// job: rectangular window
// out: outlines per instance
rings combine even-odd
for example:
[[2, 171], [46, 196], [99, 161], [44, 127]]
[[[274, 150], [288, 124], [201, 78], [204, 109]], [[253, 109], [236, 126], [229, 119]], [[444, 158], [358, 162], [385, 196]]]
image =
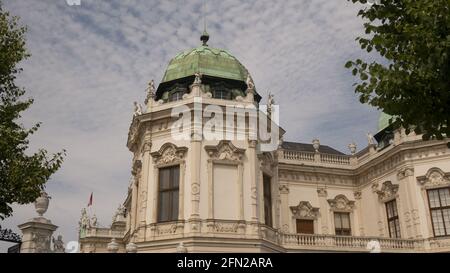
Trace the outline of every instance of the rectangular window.
[[158, 222], [174, 221], [178, 220], [179, 200], [179, 166], [172, 167], [164, 168], [159, 169], [159, 178], [158, 201]]
[[335, 212], [334, 214], [335, 232], [336, 235], [347, 236], [351, 236], [350, 214], [350, 213]]
[[264, 175], [263, 178], [263, 188], [264, 204], [264, 208], [265, 224], [268, 226], [272, 227], [273, 223], [272, 218], [272, 211], [271, 182], [271, 178], [268, 176]]
[[397, 200], [393, 200], [391, 201], [386, 203], [386, 208], [387, 218], [388, 222], [389, 234], [391, 238], [399, 238], [401, 237], [400, 230], [400, 226], [396, 201]]
[[434, 232], [434, 236], [438, 237], [441, 236], [450, 236], [450, 188], [441, 188], [439, 189], [427, 190], [428, 196], [429, 204], [432, 223]]
[[314, 234], [314, 220], [311, 220], [297, 219], [297, 233], [306, 234]]

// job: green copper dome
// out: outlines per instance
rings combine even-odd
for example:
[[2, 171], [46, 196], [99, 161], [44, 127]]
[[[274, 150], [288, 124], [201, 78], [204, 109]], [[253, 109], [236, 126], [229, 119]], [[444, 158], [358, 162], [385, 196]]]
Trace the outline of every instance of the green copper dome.
[[392, 117], [392, 116], [387, 114], [383, 112], [380, 115], [378, 122], [378, 132], [379, 132], [386, 128], [390, 125], [390, 120]]
[[196, 73], [200, 73], [204, 75], [209, 76], [245, 82], [248, 74], [247, 69], [233, 56], [228, 52], [226, 50], [213, 48], [204, 45], [199, 47], [180, 53], [171, 60], [162, 80], [161, 83], [169, 82], [175, 80], [187, 77], [192, 76]]

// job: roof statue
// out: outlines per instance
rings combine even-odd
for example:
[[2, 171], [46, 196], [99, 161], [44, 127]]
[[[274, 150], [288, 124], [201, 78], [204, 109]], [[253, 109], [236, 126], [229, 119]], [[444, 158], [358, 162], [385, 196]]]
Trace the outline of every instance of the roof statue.
[[62, 239], [62, 235], [58, 235], [56, 240], [55, 237], [52, 237], [53, 247], [54, 252], [57, 253], [64, 253], [65, 251], [64, 243]]
[[272, 114], [273, 107], [275, 103], [274, 95], [270, 92], [269, 92], [267, 104], [267, 110], [268, 116], [271, 116]]
[[195, 77], [194, 84], [201, 84], [202, 82], [201, 80], [203, 75], [202, 74], [197, 72], [196, 74], [195, 72]]
[[146, 90], [147, 91], [147, 95], [145, 100], [145, 104], [146, 104], [152, 99], [155, 97], [156, 89], [154, 84], [154, 80], [151, 80], [148, 84], [148, 86]]
[[247, 76], [246, 82], [248, 89], [254, 89], [255, 87], [253, 80], [250, 75], [249, 73]]
[[143, 114], [142, 110], [142, 106], [136, 102], [134, 102], [134, 116], [138, 116]]
[[369, 147], [370, 145], [374, 145], [374, 138], [372, 134], [370, 133], [372, 132], [367, 132], [367, 138]]

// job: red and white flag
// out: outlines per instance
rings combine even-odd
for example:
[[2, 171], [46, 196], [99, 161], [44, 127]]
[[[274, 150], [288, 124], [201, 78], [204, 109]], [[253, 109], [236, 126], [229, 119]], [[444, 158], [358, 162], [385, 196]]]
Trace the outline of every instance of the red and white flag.
[[93, 192], [91, 192], [91, 193], [87, 207], [88, 205], [88, 207], [91, 206], [92, 206], [93, 202]]

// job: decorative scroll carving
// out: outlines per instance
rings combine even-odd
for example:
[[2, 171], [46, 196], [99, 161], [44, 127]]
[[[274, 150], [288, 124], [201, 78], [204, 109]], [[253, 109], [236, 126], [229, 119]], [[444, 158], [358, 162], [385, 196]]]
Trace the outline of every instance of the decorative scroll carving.
[[154, 161], [157, 165], [161, 165], [175, 163], [183, 160], [186, 154], [188, 149], [185, 147], [178, 147], [175, 145], [171, 143], [167, 143], [163, 145], [162, 146], [159, 151], [158, 151], [151, 153], [152, 158], [153, 156]]
[[142, 164], [141, 160], [136, 160], [133, 162], [132, 171], [132, 175], [135, 176], [136, 176], [141, 172], [142, 168]]
[[321, 197], [327, 197], [327, 189], [323, 187], [319, 187], [321, 188], [317, 188], [317, 192], [320, 198]]
[[418, 182], [424, 187], [427, 188], [435, 188], [445, 186], [449, 186], [450, 184], [450, 172], [444, 172], [440, 169], [435, 167], [430, 169], [429, 169], [426, 175], [417, 177]]
[[214, 227], [213, 228], [215, 232], [226, 233], [237, 233], [238, 231], [239, 226], [238, 223], [214, 223]]
[[391, 181], [387, 181], [382, 184], [381, 190], [377, 191], [378, 196], [380, 201], [382, 202], [386, 202], [396, 198], [399, 187], [399, 185], [393, 185]]
[[152, 143], [151, 141], [148, 141], [144, 143], [141, 148], [141, 154], [145, 154], [143, 153], [147, 152], [151, 151]]
[[232, 141], [225, 140], [221, 140], [217, 146], [205, 146], [205, 149], [210, 157], [213, 159], [218, 160], [224, 160], [229, 161], [240, 162], [245, 152], [245, 149], [241, 149], [234, 146], [231, 142]]
[[170, 224], [166, 225], [162, 224], [160, 225], [158, 225], [156, 229], [156, 234], [159, 235], [165, 235], [176, 234], [177, 230], [177, 224]]
[[305, 201], [301, 201], [298, 206], [291, 206], [290, 208], [293, 214], [294, 218], [301, 219], [317, 219], [319, 216], [319, 208], [312, 207], [312, 206], [309, 202]]
[[336, 211], [340, 211], [349, 212], [353, 211], [353, 210], [355, 206], [355, 201], [351, 201], [344, 195], [338, 195], [333, 199], [329, 199], [327, 200], [331, 208], [331, 210]]
[[354, 197], [356, 200], [360, 200], [362, 197], [362, 192], [358, 190], [359, 191], [354, 191]]
[[287, 184], [283, 184], [279, 186], [279, 190], [281, 194], [288, 194], [289, 192], [289, 186]]
[[397, 173], [397, 176], [398, 180], [404, 179], [405, 178], [409, 176], [413, 176], [414, 174], [414, 169], [411, 167], [406, 167], [402, 169]]

